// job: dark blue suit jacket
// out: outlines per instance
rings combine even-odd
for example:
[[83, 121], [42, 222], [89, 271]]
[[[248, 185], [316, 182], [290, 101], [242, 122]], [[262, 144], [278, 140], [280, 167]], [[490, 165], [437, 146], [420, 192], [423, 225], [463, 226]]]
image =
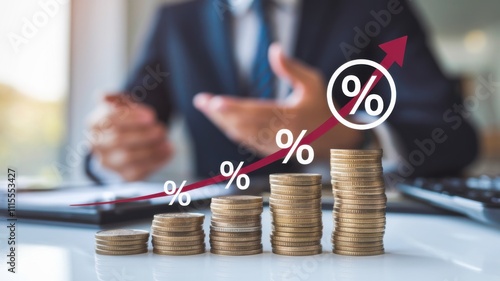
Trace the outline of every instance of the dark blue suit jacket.
[[[351, 59], [364, 58], [380, 62], [386, 54], [377, 45], [408, 34], [407, 50], [403, 67], [395, 66], [390, 69], [398, 90], [398, 97], [395, 109], [387, 121], [398, 133], [406, 149], [405, 158], [413, 151], [422, 149], [416, 145], [416, 141], [431, 138], [435, 128], [442, 128], [447, 136], [445, 143], [437, 144], [435, 151], [426, 156], [425, 162], [415, 166], [415, 172], [411, 176], [444, 174], [456, 172], [472, 161], [477, 153], [477, 140], [473, 129], [458, 113], [450, 112], [454, 104], [461, 102], [459, 92], [453, 83], [443, 75], [427, 47], [425, 34], [407, 2], [394, 0], [303, 0], [301, 9], [295, 50], [292, 56], [320, 70], [327, 80], [340, 65]], [[221, 163], [226, 160], [251, 162], [257, 159], [227, 138], [203, 115], [192, 106], [192, 99], [198, 92], [208, 92], [239, 96], [247, 93], [238, 80], [228, 29], [230, 14], [220, 0], [195, 1], [162, 7], [157, 14], [153, 27], [137, 64], [128, 81], [126, 89], [143, 102], [154, 107], [160, 120], [167, 123], [174, 112], [182, 113], [186, 119], [189, 132], [194, 140], [197, 174], [204, 177], [217, 174]], [[157, 68], [170, 74], [159, 84], [145, 83], [152, 71]], [[256, 173], [265, 174], [294, 168], [277, 163]], [[388, 86], [381, 82], [374, 91], [381, 93], [388, 104]], [[368, 69], [366, 73], [360, 71], [357, 75], [367, 78], [373, 69]], [[340, 95], [336, 97], [340, 104], [345, 104], [346, 100]]]

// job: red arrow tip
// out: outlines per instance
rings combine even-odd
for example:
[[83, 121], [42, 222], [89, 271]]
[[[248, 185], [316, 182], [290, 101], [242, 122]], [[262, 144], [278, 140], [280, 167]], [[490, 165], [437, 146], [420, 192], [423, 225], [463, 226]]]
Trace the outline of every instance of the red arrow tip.
[[386, 52], [387, 56], [388, 57], [398, 64], [399, 66], [403, 66], [404, 57], [405, 53], [407, 40], [408, 36], [404, 36], [393, 40], [379, 45], [380, 48], [385, 52]]

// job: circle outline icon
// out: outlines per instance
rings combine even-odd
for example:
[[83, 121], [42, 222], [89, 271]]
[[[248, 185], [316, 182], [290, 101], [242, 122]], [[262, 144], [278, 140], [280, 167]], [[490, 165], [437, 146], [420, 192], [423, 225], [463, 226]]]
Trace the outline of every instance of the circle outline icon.
[[[395, 83], [391, 74], [383, 66], [376, 62], [371, 60], [365, 59], [357, 59], [345, 63], [336, 70], [332, 75], [329, 81], [327, 89], [327, 99], [330, 110], [334, 116], [339, 122], [348, 127], [352, 129], [361, 130], [366, 130], [374, 128], [378, 126], [384, 122], [389, 116], [392, 112], [395, 106], [396, 100], [396, 88]], [[384, 115], [375, 121], [371, 123], [365, 124], [356, 124], [349, 121], [345, 119], [341, 116], [337, 110], [334, 105], [333, 98], [331, 93], [336, 80], [341, 73], [348, 68], [358, 65], [367, 65], [372, 67], [380, 71], [386, 78], [389, 84], [391, 92], [391, 99], [388, 107]]]

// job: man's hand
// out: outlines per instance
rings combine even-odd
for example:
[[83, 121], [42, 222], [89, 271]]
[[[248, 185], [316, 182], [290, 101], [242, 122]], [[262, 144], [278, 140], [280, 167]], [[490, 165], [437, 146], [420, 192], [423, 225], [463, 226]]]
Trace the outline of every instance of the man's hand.
[[165, 126], [156, 120], [155, 112], [150, 108], [144, 105], [132, 102], [127, 96], [120, 94], [106, 96], [103, 103], [91, 116], [90, 125], [90, 129], [94, 138], [92, 145], [92, 151], [103, 166], [116, 172], [121, 175], [124, 180], [131, 181], [142, 180], [150, 174], [160, 168], [164, 163], [170, 159], [173, 153], [173, 148], [171, 144], [166, 138], [166, 130]]
[[[196, 108], [202, 112], [232, 140], [245, 145], [253, 149], [263, 157], [279, 150], [275, 142], [275, 136], [278, 130], [285, 128], [291, 130], [296, 137], [303, 130], [308, 130], [308, 134], [332, 116], [326, 100], [326, 85], [322, 76], [318, 71], [298, 61], [285, 57], [281, 47], [274, 43], [269, 50], [269, 59], [273, 72], [280, 78], [289, 81], [293, 87], [293, 92], [283, 102], [243, 98], [239, 98], [202, 93], [196, 95], [193, 102]], [[313, 144], [317, 155], [321, 158], [328, 159], [330, 148], [355, 148], [362, 142], [362, 134], [358, 131], [350, 129], [339, 124]]]

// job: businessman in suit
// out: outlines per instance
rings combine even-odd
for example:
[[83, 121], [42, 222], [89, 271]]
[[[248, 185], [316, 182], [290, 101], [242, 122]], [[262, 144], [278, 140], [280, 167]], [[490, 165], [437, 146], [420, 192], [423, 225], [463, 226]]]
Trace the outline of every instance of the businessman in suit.
[[[244, 161], [248, 163], [277, 151], [274, 135], [281, 128], [288, 128], [296, 135], [304, 129], [310, 132], [331, 116], [326, 100], [326, 80], [346, 61], [359, 58], [381, 61], [384, 55], [378, 45], [402, 36], [408, 36], [404, 66], [390, 69], [397, 86], [398, 96], [396, 107], [386, 122], [391, 140], [401, 144], [397, 152], [402, 159], [410, 159], [412, 152], [428, 148], [426, 140], [432, 139], [435, 129], [440, 128], [448, 140], [444, 145], [434, 143], [432, 153], [426, 153], [425, 161], [415, 166], [410, 176], [449, 174], [459, 171], [474, 159], [477, 152], [477, 140], [473, 128], [457, 113], [444, 117], [446, 111], [462, 101], [453, 83], [443, 75], [427, 47], [425, 35], [411, 8], [405, 1], [391, 0], [367, 0], [359, 1], [337, 0], [215, 0], [196, 0], [163, 7], [159, 10], [139, 60], [129, 78], [123, 95], [108, 95], [91, 122], [91, 130], [100, 137], [95, 140], [88, 163], [94, 161], [130, 181], [143, 179], [166, 163], [176, 149], [167, 136], [170, 117], [179, 112], [186, 119], [188, 130], [194, 142], [197, 175], [204, 177], [212, 175], [223, 161]], [[313, 143], [317, 159], [327, 159], [329, 148], [361, 148], [379, 137], [376, 132], [362, 132], [339, 125]], [[264, 175], [274, 172], [296, 171], [296, 164], [275, 163], [254, 173]], [[380, 94], [387, 105], [390, 91], [384, 83], [379, 83], [373, 91]], [[339, 107], [349, 102], [341, 93], [334, 93], [334, 99]], [[355, 71], [356, 76], [367, 78], [373, 69]], [[89, 168], [88, 173], [97, 180], [94, 172]]]

